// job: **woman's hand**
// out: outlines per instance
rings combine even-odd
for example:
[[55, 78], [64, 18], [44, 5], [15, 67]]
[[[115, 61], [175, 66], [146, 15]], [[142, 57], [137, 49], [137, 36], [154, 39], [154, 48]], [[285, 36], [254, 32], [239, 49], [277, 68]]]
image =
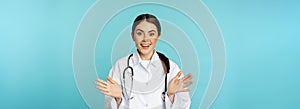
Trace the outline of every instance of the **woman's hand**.
[[100, 90], [101, 92], [102, 93], [109, 96], [114, 97], [116, 99], [118, 106], [121, 103], [122, 99], [122, 90], [119, 84], [112, 79], [112, 78], [108, 76], [107, 79], [108, 81], [107, 82], [98, 78], [96, 79], [94, 83], [96, 84], [96, 88]]
[[179, 78], [182, 74], [182, 73], [180, 70], [174, 78], [171, 78], [173, 79], [169, 82], [168, 89], [168, 94], [167, 92], [169, 99], [170, 97], [170, 99], [173, 104], [174, 98], [175, 93], [180, 92], [187, 92], [190, 90], [187, 87], [191, 85], [193, 83], [192, 79], [193, 77], [191, 73], [187, 75], [180, 79]]

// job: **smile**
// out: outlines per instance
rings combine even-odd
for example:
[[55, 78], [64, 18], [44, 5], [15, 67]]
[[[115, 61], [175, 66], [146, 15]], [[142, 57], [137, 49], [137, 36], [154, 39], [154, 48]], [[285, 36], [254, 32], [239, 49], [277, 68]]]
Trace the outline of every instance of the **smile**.
[[140, 44], [142, 48], [146, 49], [150, 47], [151, 44], [145, 43], [144, 44]]

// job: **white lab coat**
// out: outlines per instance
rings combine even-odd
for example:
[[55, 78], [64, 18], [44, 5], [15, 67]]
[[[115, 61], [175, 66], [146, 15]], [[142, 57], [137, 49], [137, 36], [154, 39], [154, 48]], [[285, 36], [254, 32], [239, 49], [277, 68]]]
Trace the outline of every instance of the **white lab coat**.
[[[137, 51], [136, 51], [130, 59], [128, 64], [133, 67], [134, 72], [133, 81], [133, 86], [131, 95], [130, 96], [131, 78], [128, 74], [131, 73], [126, 73], [125, 85], [122, 80], [123, 78], [123, 72], [127, 65], [128, 56], [122, 58], [117, 61], [110, 71], [109, 76], [120, 85], [122, 86], [122, 101], [119, 107], [119, 109], [163, 109], [165, 104], [163, 103], [162, 96], [162, 92], [164, 91], [165, 71], [162, 62], [159, 58], [158, 54], [155, 52], [150, 61], [148, 66], [143, 66], [141, 63], [142, 61]], [[166, 94], [166, 109], [189, 109], [191, 101], [190, 97], [188, 92], [181, 92], [175, 94], [173, 105]], [[167, 84], [180, 70], [176, 63], [175, 63], [169, 59], [170, 65], [170, 71], [167, 75]], [[109, 96], [105, 96], [105, 109], [117, 109], [117, 105], [115, 99]], [[127, 88], [127, 93], [132, 99], [128, 100], [124, 90], [125, 86]]]

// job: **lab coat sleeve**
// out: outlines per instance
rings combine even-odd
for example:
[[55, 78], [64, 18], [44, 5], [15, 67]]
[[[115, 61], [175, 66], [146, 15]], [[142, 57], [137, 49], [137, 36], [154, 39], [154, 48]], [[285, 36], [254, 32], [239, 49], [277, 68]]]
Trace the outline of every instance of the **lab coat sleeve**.
[[[166, 108], [169, 109], [189, 109], [190, 107], [191, 102], [189, 94], [189, 92], [178, 92], [180, 93], [175, 93], [174, 100], [174, 102], [172, 103], [167, 95], [166, 96]], [[172, 61], [170, 59], [170, 72], [168, 82], [172, 80], [171, 79], [175, 77], [176, 75], [180, 70], [178, 66]], [[183, 76], [182, 74], [180, 78], [184, 77], [184, 75]]]
[[105, 109], [118, 109], [116, 101], [113, 97], [105, 95]]
[[124, 97], [122, 97], [122, 101], [119, 107], [118, 108], [117, 103], [114, 97], [109, 96], [105, 95], [105, 109], [126, 109], [125, 106], [125, 102]]
[[[118, 108], [117, 103], [114, 97], [109, 96], [105, 95], [105, 109], [123, 109], [125, 100], [124, 99], [123, 95], [122, 97], [122, 101], [119, 107]], [[117, 61], [115, 65], [114, 65], [110, 71], [109, 76], [121, 86], [121, 80], [120, 76], [121, 77], [120, 67], [119, 63], [120, 65], [119, 61], [121, 60]]]
[[190, 107], [190, 102], [191, 104], [189, 93], [187, 92], [179, 92], [181, 93], [176, 93], [174, 97], [174, 100], [173, 105], [169, 98], [170, 97], [166, 96], [166, 108], [169, 109], [189, 109]]

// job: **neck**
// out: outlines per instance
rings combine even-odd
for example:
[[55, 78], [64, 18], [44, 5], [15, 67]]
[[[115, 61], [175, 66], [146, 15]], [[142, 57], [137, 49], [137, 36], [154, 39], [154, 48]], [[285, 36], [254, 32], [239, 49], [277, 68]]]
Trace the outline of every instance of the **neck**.
[[151, 53], [147, 54], [143, 54], [139, 52], [140, 58], [143, 60], [151, 60], [152, 57], [154, 53], [154, 49]]

